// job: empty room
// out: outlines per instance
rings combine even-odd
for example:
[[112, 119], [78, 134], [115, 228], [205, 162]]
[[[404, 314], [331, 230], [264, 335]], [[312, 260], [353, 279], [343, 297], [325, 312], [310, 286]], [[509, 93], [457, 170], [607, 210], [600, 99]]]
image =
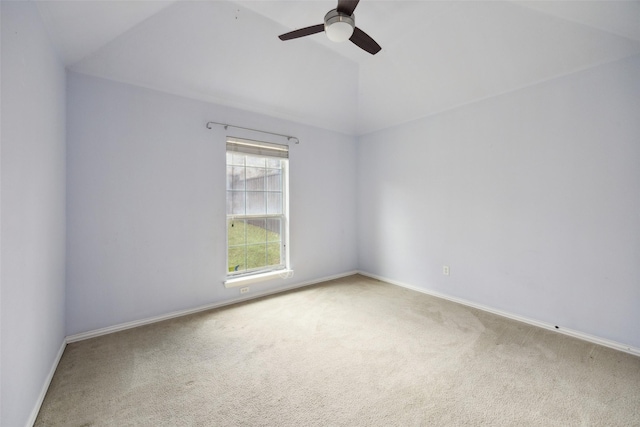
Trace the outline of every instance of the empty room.
[[326, 0], [1, 1], [0, 292], [0, 424], [4, 427], [43, 426], [453, 426], [463, 425], [640, 426], [640, 1], [482, 1]]

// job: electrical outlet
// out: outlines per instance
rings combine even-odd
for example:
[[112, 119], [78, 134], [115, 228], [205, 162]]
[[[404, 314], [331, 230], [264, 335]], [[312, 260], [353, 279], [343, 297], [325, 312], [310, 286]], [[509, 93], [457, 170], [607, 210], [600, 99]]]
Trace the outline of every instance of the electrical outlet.
[[248, 293], [250, 289], [249, 287], [242, 287], [244, 288], [240, 288], [240, 293], [243, 294]]
[[450, 270], [449, 266], [445, 265], [443, 265], [442, 271], [443, 275], [447, 275], [446, 276], [450, 275]]

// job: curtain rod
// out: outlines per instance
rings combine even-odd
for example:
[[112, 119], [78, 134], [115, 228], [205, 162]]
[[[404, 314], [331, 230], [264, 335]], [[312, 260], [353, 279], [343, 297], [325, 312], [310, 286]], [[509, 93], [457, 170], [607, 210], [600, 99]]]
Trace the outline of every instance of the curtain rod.
[[226, 129], [230, 127], [238, 129], [246, 130], [251, 131], [258, 132], [271, 135], [287, 138], [288, 141], [295, 140], [295, 144], [299, 144], [300, 142], [298, 138], [294, 136], [287, 135], [281, 134], [255, 129], [228, 124], [209, 121], [206, 125], [207, 129], [212, 129], [212, 125], [218, 125], [222, 126]]

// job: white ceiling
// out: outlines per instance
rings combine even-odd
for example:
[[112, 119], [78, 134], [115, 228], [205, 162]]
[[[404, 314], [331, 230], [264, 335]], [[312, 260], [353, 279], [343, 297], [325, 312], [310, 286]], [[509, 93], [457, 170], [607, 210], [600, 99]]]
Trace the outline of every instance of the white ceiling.
[[325, 13], [336, 6], [336, 0], [274, 1], [143, 1], [139, 0], [85, 1], [46, 1], [37, 2], [47, 29], [65, 64], [71, 70], [284, 118], [350, 134], [364, 134], [594, 66], [640, 53], [640, 1], [444, 1], [362, 0], [356, 10], [356, 24], [382, 45], [382, 51], [373, 57], [350, 43], [332, 44], [323, 33], [282, 43], [276, 36], [290, 30], [321, 23]]

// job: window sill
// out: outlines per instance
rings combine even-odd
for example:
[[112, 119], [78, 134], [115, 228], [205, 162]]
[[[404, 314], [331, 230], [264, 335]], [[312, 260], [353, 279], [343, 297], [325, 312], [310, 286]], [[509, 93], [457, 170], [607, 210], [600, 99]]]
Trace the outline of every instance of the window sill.
[[249, 284], [278, 278], [289, 278], [293, 276], [293, 270], [285, 269], [280, 270], [246, 276], [234, 278], [229, 278], [223, 282], [225, 288], [231, 288], [235, 287], [242, 286]]

